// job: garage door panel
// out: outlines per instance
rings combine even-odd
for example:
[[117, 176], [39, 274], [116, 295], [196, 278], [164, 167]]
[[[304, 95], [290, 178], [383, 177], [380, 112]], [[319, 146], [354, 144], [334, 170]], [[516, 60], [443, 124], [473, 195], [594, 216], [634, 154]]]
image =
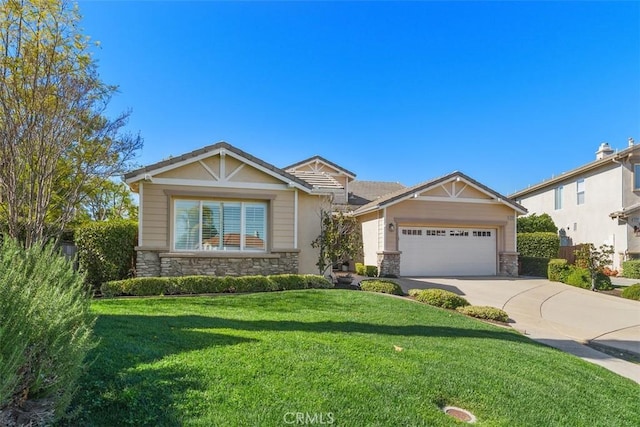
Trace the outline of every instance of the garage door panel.
[[441, 276], [496, 275], [496, 229], [468, 228], [409, 227], [400, 227], [399, 242], [399, 249], [401, 253], [400, 274], [406, 276], [417, 275]]

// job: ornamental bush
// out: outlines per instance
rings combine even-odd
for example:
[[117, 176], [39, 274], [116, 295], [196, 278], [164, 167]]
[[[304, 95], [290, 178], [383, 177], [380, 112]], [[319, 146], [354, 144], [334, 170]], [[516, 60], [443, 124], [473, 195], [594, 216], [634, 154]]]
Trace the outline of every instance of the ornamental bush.
[[434, 306], [449, 309], [456, 309], [456, 308], [469, 305], [468, 301], [462, 297], [452, 292], [440, 289], [425, 289], [418, 293], [415, 298], [419, 301]]
[[636, 283], [636, 284], [629, 286], [624, 289], [623, 289], [621, 294], [624, 298], [636, 300], [640, 300], [640, 283]]
[[53, 246], [41, 247], [37, 245], [25, 250], [14, 240], [6, 238], [0, 244], [0, 425], [47, 425], [63, 417], [76, 389], [77, 380], [86, 366], [84, 359], [87, 353], [94, 345], [92, 330], [95, 319], [90, 312], [90, 297], [84, 286], [84, 276], [75, 271], [72, 264], [54, 250]]
[[550, 281], [565, 282], [570, 272], [570, 265], [568, 264], [566, 259], [551, 259], [548, 264], [548, 272], [547, 276]]
[[107, 282], [102, 285], [101, 289], [102, 295], [106, 297], [123, 296], [140, 296], [215, 293], [256, 292], [275, 291], [297, 289], [326, 288], [332, 288], [333, 284], [322, 276], [307, 275], [281, 274], [283, 275], [261, 276], [220, 277], [212, 276], [155, 277], [143, 277]]
[[362, 263], [355, 263], [355, 270], [357, 275], [365, 276], [366, 274], [366, 269], [364, 264]]
[[360, 282], [360, 288], [364, 291], [384, 293], [396, 295], [405, 295], [401, 288], [398, 284], [392, 281], [388, 280], [381, 280], [377, 279], [375, 280], [364, 280]]
[[75, 232], [75, 242], [78, 249], [78, 259], [81, 271], [86, 272], [86, 281], [97, 290], [104, 282], [124, 279], [133, 275], [135, 255], [135, 250], [137, 231], [137, 222], [129, 220], [111, 220], [100, 222], [88, 222], [78, 227]]
[[411, 289], [407, 292], [408, 294], [408, 295], [412, 297], [416, 297], [422, 290], [423, 289]]
[[457, 311], [463, 314], [473, 317], [483, 319], [496, 321], [503, 322], [507, 322], [509, 317], [507, 313], [499, 308], [487, 306], [476, 306], [470, 305], [456, 308]]
[[569, 272], [566, 279], [564, 283], [574, 286], [582, 288], [589, 289], [591, 284], [591, 277], [588, 269], [572, 266], [571, 265]]
[[622, 273], [623, 277], [629, 278], [640, 279], [640, 260], [631, 260], [622, 262]]
[[532, 233], [517, 233], [517, 243], [518, 251], [522, 257], [555, 258], [558, 256], [560, 244], [560, 240], [557, 234], [549, 232], [536, 232]]
[[370, 265], [366, 265], [365, 268], [365, 275], [368, 277], [377, 277], [378, 275], [378, 270], [377, 266]]

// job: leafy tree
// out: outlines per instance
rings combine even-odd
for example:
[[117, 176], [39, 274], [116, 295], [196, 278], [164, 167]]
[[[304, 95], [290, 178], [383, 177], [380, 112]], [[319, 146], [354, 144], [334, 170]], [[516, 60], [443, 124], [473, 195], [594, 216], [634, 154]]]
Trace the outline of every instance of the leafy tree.
[[591, 277], [591, 291], [596, 290], [596, 281], [598, 274], [602, 274], [603, 269], [608, 266], [611, 265], [614, 252], [613, 246], [604, 244], [597, 248], [591, 243], [581, 245], [579, 249], [575, 251], [576, 257], [576, 265], [588, 269]]
[[59, 238], [65, 227], [73, 218], [82, 199], [86, 184], [97, 177], [104, 179], [124, 173], [142, 143], [140, 136], [121, 132], [129, 117], [128, 111], [112, 120], [104, 116], [105, 109], [116, 87], [107, 85], [98, 78], [95, 61], [89, 51], [89, 40], [78, 30], [79, 18], [78, 10], [63, 0], [3, 0], [0, 4], [0, 163], [0, 218], [6, 222], [8, 235], [22, 240], [27, 247], [43, 240]]
[[532, 214], [524, 217], [519, 217], [517, 220], [517, 232], [520, 233], [548, 232], [557, 233], [558, 229], [553, 220], [548, 214], [544, 213], [540, 215], [533, 213]]
[[312, 243], [312, 247], [320, 249], [319, 259], [316, 264], [321, 275], [325, 274], [326, 270], [336, 263], [350, 260], [361, 254], [362, 248], [362, 239], [359, 224], [355, 217], [346, 215], [341, 212], [333, 213], [324, 210], [321, 215], [322, 226], [321, 233]]
[[138, 212], [138, 208], [133, 199], [129, 188], [124, 182], [115, 182], [111, 180], [95, 177], [89, 181], [84, 192], [82, 206], [91, 220], [102, 221], [113, 219], [137, 219]]

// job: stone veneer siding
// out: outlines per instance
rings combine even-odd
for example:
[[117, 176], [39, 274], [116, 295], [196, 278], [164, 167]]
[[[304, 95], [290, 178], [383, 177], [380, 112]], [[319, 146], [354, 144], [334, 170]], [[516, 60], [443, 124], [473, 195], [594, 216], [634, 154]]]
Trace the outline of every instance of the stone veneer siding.
[[377, 252], [377, 262], [378, 272], [379, 276], [400, 276], [400, 258], [401, 252], [397, 251], [384, 251], [382, 252]]
[[261, 275], [284, 274], [289, 273], [298, 274], [298, 251], [273, 252], [266, 254], [231, 254], [227, 253], [221, 256], [212, 256], [208, 254], [169, 253], [165, 251], [137, 250], [136, 277], [169, 277], [193, 275], [228, 276]]
[[519, 253], [515, 252], [501, 252], [499, 255], [499, 275], [504, 276], [518, 277], [518, 259]]

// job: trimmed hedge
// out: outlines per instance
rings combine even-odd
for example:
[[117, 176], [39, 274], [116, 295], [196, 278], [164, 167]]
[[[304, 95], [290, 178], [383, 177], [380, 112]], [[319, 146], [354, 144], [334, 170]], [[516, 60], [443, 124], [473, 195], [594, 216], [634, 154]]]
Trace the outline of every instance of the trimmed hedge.
[[547, 277], [548, 273], [549, 258], [529, 257], [520, 257], [520, 270], [519, 274], [524, 276]]
[[407, 293], [408, 295], [412, 297], [416, 297], [423, 289], [410, 289]]
[[134, 271], [135, 249], [138, 225], [135, 221], [127, 220], [111, 220], [102, 222], [88, 222], [78, 227], [75, 232], [75, 242], [78, 249], [78, 258], [80, 269], [86, 273], [86, 281], [97, 290], [104, 282], [124, 279], [133, 275]]
[[104, 297], [124, 296], [145, 296], [213, 293], [261, 292], [300, 289], [323, 288], [332, 288], [333, 284], [322, 276], [307, 275], [281, 274], [283, 275], [261, 276], [221, 277], [209, 276], [157, 277], [145, 277], [105, 282], [100, 289]]
[[621, 296], [628, 299], [636, 300], [640, 300], [640, 283], [636, 283], [636, 284], [629, 286], [622, 290]]
[[640, 279], [640, 260], [631, 260], [622, 262], [622, 273], [623, 277], [629, 278]]
[[360, 288], [364, 291], [384, 293], [403, 296], [404, 294], [401, 288], [398, 284], [392, 281], [384, 280], [365, 280], [360, 282]]
[[366, 269], [364, 264], [362, 263], [355, 263], [355, 270], [357, 275], [365, 276], [366, 274]]
[[517, 233], [517, 243], [518, 251], [522, 257], [526, 257], [547, 258], [551, 259], [557, 257], [559, 252], [560, 242], [559, 236], [557, 234], [549, 232], [537, 232], [533, 233]]
[[459, 307], [470, 305], [468, 301], [462, 297], [452, 292], [440, 289], [424, 289], [416, 295], [415, 299], [421, 302], [434, 306], [449, 309], [455, 309]]
[[551, 259], [548, 264], [548, 271], [547, 276], [550, 281], [565, 282], [570, 272], [570, 265], [568, 264], [566, 259]]
[[498, 308], [487, 306], [475, 306], [472, 305], [468, 306], [462, 306], [455, 309], [461, 313], [472, 317], [489, 320], [497, 321], [506, 323], [509, 319], [508, 314], [504, 311]]

